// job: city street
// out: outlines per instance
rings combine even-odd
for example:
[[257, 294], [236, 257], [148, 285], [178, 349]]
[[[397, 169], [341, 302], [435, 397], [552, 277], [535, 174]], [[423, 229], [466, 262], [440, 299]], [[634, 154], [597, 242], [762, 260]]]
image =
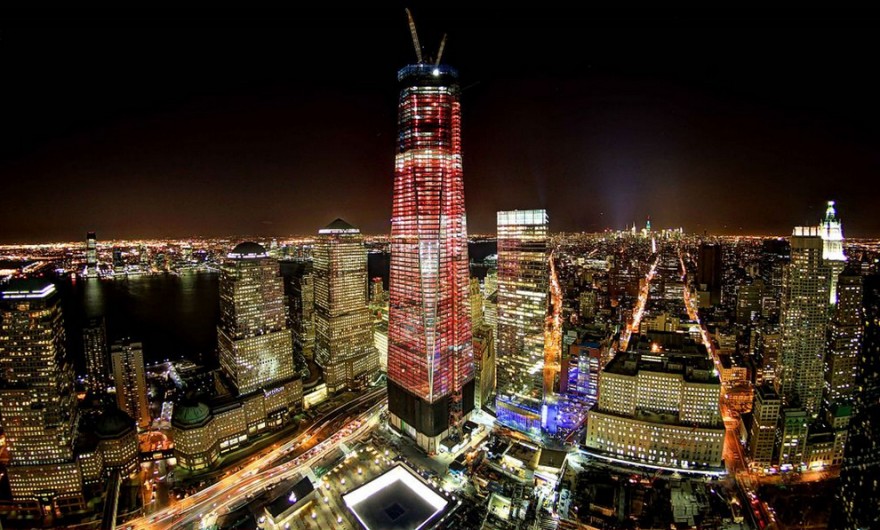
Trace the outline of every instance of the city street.
[[[348, 420], [345, 425], [331, 433], [324, 433], [325, 428], [334, 423], [340, 411], [334, 410], [305, 432], [293, 439], [251, 459], [237, 471], [230, 473], [211, 486], [177, 502], [173, 506], [127, 522], [121, 527], [136, 529], [141, 528], [161, 529], [182, 528], [206, 518], [205, 523], [223, 513], [228, 505], [262, 492], [269, 483], [286, 479], [303, 472], [332, 449], [365, 433], [368, 427], [375, 424], [384, 405], [384, 389], [377, 389], [361, 396], [346, 406], [351, 408], [358, 404], [373, 404], [368, 411]], [[303, 449], [307, 449], [293, 460], [277, 464]]]

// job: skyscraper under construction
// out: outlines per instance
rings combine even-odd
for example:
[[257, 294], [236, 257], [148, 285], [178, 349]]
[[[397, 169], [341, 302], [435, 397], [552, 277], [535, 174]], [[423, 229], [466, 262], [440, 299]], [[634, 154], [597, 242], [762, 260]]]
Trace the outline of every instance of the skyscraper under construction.
[[435, 62], [423, 59], [415, 28], [410, 20], [418, 61], [398, 71], [400, 87], [397, 143], [392, 208], [388, 375], [389, 410], [391, 424], [414, 439], [426, 451], [435, 452], [443, 438], [457, 432], [457, 426], [474, 408], [474, 376], [472, 334], [468, 303], [468, 254], [460, 134], [460, 92], [457, 70], [439, 62], [443, 44]]

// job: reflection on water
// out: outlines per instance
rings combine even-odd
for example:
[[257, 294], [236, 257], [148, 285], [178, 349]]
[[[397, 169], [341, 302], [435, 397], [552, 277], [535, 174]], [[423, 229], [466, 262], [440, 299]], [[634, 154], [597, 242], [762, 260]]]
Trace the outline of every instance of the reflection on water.
[[77, 280], [63, 279], [58, 287], [62, 294], [70, 354], [81, 372], [84, 365], [82, 346], [82, 328], [89, 318], [102, 316], [106, 318], [109, 342], [124, 337], [143, 340], [145, 361], [150, 363], [184, 356], [211, 365], [215, 364], [216, 334], [215, 326], [219, 317], [218, 286], [218, 274], [207, 271], [185, 271], [179, 275], [169, 274], [136, 276], [124, 279], [101, 280], [97, 279]]

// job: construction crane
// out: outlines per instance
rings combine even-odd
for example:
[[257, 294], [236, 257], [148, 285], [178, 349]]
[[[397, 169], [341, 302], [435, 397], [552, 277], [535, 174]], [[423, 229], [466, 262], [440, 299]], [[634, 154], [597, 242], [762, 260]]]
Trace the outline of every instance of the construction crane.
[[410, 10], [407, 7], [405, 10], [407, 15], [412, 38], [417, 58], [418, 64], [423, 62], [421, 47], [418, 36], [416, 28], [415, 23]]
[[[410, 10], [407, 8], [405, 9], [408, 20], [409, 27], [417, 59], [417, 63], [422, 64], [426, 62], [422, 53], [422, 49], [413, 16]], [[441, 40], [437, 54], [436, 59], [427, 58], [427, 63], [433, 62], [436, 67], [440, 64], [445, 47], [447, 38], [447, 34], [444, 33]]]
[[445, 46], [447, 37], [447, 33], [444, 33], [440, 43], [438, 52], [435, 63], [435, 66], [438, 66], [440, 64], [442, 56]]

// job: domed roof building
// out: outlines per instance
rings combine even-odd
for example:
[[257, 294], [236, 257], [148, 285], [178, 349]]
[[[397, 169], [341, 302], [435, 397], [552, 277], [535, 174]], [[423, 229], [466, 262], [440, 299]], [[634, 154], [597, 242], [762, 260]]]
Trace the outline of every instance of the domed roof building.
[[211, 412], [209, 407], [202, 402], [180, 403], [175, 408], [172, 417], [172, 426], [179, 428], [184, 429], [204, 426], [211, 418]]
[[95, 427], [95, 434], [101, 439], [117, 438], [124, 435], [129, 431], [134, 431], [136, 426], [134, 419], [125, 412], [114, 407], [106, 409], [96, 422]]
[[204, 403], [192, 401], [176, 404], [172, 417], [172, 435], [174, 443], [175, 454], [178, 464], [189, 469], [203, 469], [214, 463], [219, 455], [219, 451], [216, 428], [213, 421], [214, 417], [209, 406]]
[[90, 418], [80, 424], [80, 428], [77, 451], [77, 456], [84, 482], [88, 484], [100, 484], [112, 471], [117, 471], [125, 475], [136, 470], [138, 463], [138, 434], [135, 420], [125, 412], [115, 407], [108, 407], [95, 419]]
[[230, 259], [259, 259], [268, 257], [268, 254], [265, 248], [261, 245], [254, 242], [246, 241], [238, 244], [227, 256]]

